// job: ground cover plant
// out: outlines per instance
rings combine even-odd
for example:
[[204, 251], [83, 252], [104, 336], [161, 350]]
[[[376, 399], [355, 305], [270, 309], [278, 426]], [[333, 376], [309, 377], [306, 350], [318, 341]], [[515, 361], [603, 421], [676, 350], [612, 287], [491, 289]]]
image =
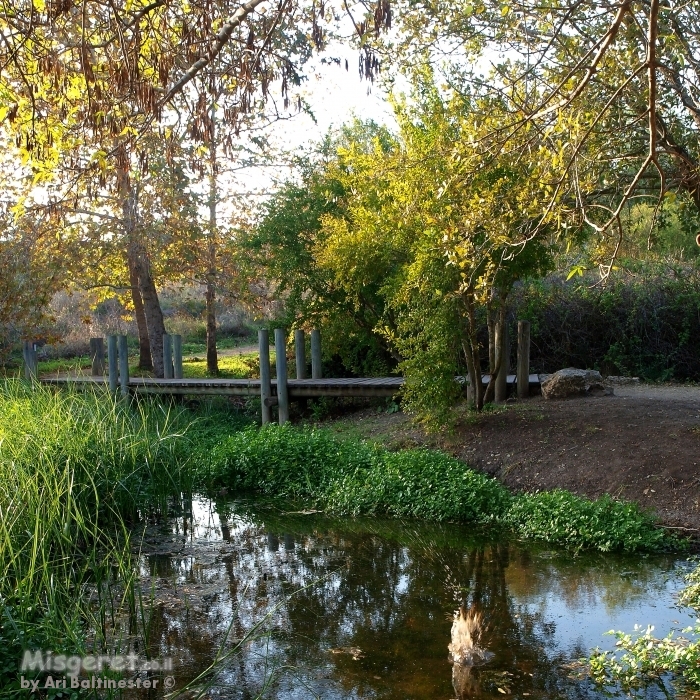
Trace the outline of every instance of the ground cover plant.
[[260, 430], [250, 429], [225, 437], [208, 454], [202, 476], [211, 486], [254, 490], [270, 496], [304, 499], [329, 512], [354, 515], [379, 513], [423, 518], [497, 524], [523, 538], [546, 541], [573, 549], [656, 551], [673, 545], [674, 541], [662, 530], [655, 527], [654, 518], [635, 505], [606, 497], [593, 501], [562, 491], [513, 495], [495, 479], [470, 469], [462, 462], [437, 451], [418, 449], [393, 452], [357, 439], [340, 439], [323, 429], [268, 426]]

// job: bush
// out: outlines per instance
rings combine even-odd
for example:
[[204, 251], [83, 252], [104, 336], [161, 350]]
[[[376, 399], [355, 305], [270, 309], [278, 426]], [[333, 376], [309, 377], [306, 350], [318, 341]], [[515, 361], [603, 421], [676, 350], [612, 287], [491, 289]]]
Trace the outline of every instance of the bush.
[[660, 549], [669, 542], [665, 531], [654, 527], [654, 519], [640, 510], [639, 506], [633, 503], [617, 501], [606, 495], [594, 501], [582, 498], [564, 490], [558, 490], [520, 495], [514, 499], [506, 519], [507, 523], [523, 538], [543, 541], [575, 549], [593, 548], [605, 552], [616, 550], [639, 551], [652, 551]]
[[513, 312], [517, 318], [531, 320], [531, 364], [533, 371], [550, 372], [569, 366], [598, 369], [605, 374], [635, 375], [647, 380], [700, 380], [700, 357], [696, 351], [700, 341], [700, 279], [695, 268], [685, 267], [650, 275], [649, 271], [637, 277], [614, 280], [605, 288], [590, 288], [590, 281], [568, 281], [555, 277], [521, 284], [513, 293]]

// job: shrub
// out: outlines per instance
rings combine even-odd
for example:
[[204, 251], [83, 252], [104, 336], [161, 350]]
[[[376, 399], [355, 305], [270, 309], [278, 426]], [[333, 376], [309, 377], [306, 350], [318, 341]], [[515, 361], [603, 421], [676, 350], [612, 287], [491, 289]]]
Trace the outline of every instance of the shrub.
[[695, 350], [700, 342], [700, 287], [697, 269], [679, 267], [662, 272], [649, 270], [637, 277], [614, 280], [604, 288], [591, 288], [589, 279], [585, 283], [553, 277], [520, 285], [513, 293], [513, 313], [518, 318], [531, 320], [531, 364], [533, 371], [550, 372], [570, 366], [600, 369], [605, 374], [635, 375], [648, 380], [700, 380], [700, 358]]

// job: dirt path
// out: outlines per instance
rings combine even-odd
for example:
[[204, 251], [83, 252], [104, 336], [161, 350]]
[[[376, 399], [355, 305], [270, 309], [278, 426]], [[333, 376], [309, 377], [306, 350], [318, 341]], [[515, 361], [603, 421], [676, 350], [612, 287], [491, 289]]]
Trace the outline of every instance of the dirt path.
[[460, 421], [453, 435], [430, 437], [417, 430], [403, 414], [379, 414], [367, 411], [338, 423], [338, 430], [352, 430], [397, 447], [428, 445], [443, 448], [476, 468], [498, 477], [513, 490], [550, 489], [560, 487], [593, 498], [605, 493], [636, 501], [655, 511], [665, 524], [700, 530], [700, 387], [639, 385], [616, 387], [614, 396], [545, 401], [542, 397], [535, 397], [490, 414]]

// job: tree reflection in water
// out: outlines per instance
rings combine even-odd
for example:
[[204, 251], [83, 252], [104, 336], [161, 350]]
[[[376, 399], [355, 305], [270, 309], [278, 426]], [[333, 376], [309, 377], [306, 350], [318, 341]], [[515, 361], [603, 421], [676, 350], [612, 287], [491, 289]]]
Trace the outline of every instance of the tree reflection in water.
[[[178, 682], [193, 676], [211, 662], [232, 619], [232, 635], [239, 639], [276, 604], [283, 603], [269, 620], [269, 638], [252, 644], [221, 668], [217, 676], [217, 698], [255, 697], [273, 672], [276, 676], [267, 696], [287, 700], [316, 697], [332, 700], [360, 698], [403, 699], [449, 698], [454, 689], [457, 698], [504, 697], [504, 693], [540, 697], [600, 697], [588, 685], [568, 680], [561, 662], [584, 655], [587, 649], [559, 649], [555, 643], [555, 621], [536, 611], [528, 610], [509, 591], [507, 580], [517, 580], [521, 589], [539, 586], [537, 596], [557, 595], [556, 581], [599, 578], [586, 563], [573, 563], [570, 557], [533, 561], [530, 549], [477, 535], [462, 526], [369, 519], [337, 519], [320, 516], [279, 515], [271, 511], [238, 504], [207, 511], [186, 533], [192, 546], [167, 559], [155, 553], [147, 557], [144, 570], [189, 596], [187, 605], [162, 605], [152, 621], [151, 654], [179, 658]], [[640, 590], [651, 590], [647, 582], [662, 575], [646, 562], [605, 562], [611, 586], [622, 579], [614, 571], [633, 568]], [[454, 632], [447, 659], [445, 654], [451, 624]], [[553, 588], [542, 590], [545, 570]], [[334, 653], [345, 649], [362, 650], [362, 654]], [[457, 620], [451, 613], [459, 605]]]

